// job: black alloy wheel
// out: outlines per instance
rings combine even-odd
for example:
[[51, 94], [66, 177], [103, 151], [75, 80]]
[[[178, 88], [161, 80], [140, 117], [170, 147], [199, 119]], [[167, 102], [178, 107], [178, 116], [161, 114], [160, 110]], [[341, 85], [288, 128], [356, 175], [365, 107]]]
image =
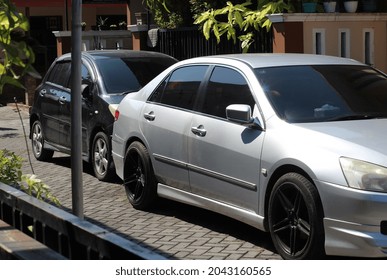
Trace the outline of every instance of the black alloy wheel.
[[134, 208], [141, 210], [147, 209], [154, 205], [154, 203], [157, 197], [156, 188], [157, 185], [150, 159], [147, 149], [141, 142], [133, 142], [127, 149], [125, 160], [124, 181], [125, 190], [129, 201]]
[[282, 176], [276, 183], [272, 191], [269, 202], [268, 217], [270, 233], [275, 247], [280, 255], [285, 259], [319, 259], [324, 253], [324, 232], [322, 220], [322, 212], [319, 197], [316, 188], [310, 181], [300, 174], [294, 173], [289, 173]]

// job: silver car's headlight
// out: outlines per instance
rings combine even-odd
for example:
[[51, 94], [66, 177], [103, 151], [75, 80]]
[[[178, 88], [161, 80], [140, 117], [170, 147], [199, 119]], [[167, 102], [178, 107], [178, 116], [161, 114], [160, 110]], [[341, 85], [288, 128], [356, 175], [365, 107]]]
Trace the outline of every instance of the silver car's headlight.
[[363, 190], [381, 192], [387, 192], [387, 168], [379, 165], [374, 164], [359, 160], [343, 157], [340, 160], [341, 167], [347, 182], [350, 187]]

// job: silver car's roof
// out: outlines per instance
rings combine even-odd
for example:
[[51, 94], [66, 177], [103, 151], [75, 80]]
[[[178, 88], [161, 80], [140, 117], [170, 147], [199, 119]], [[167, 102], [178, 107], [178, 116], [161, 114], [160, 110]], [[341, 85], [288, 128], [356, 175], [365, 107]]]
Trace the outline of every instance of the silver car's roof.
[[219, 62], [227, 60], [235, 60], [243, 62], [254, 68], [269, 67], [284, 66], [307, 65], [321, 65], [325, 64], [334, 65], [365, 65], [352, 59], [321, 55], [305, 54], [273, 54], [249, 53], [247, 54], [233, 54], [210, 56], [199, 57], [191, 59], [186, 60], [180, 64], [193, 63], [212, 63]]

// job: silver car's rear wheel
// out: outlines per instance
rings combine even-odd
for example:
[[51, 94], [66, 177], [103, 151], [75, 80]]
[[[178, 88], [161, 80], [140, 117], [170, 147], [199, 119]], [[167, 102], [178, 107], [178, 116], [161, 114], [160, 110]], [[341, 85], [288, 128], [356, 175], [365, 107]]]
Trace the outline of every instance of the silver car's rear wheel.
[[44, 148], [44, 138], [42, 126], [40, 122], [41, 121], [36, 120], [33, 124], [32, 129], [31, 141], [33, 153], [36, 159], [42, 161], [51, 159], [53, 155], [54, 151], [50, 150]]
[[268, 218], [270, 233], [274, 244], [279, 254], [285, 259], [315, 259], [321, 257], [324, 252], [323, 246], [324, 244], [324, 239], [322, 219], [322, 213], [319, 201], [319, 197], [316, 189], [312, 183], [302, 175], [295, 173], [288, 173], [281, 177], [276, 183], [270, 196], [268, 214]]
[[124, 183], [126, 193], [129, 201], [135, 209], [144, 210], [152, 206], [155, 201], [157, 196], [156, 191], [156, 182], [148, 152], [144, 145], [139, 142], [133, 142], [127, 149], [125, 160]]

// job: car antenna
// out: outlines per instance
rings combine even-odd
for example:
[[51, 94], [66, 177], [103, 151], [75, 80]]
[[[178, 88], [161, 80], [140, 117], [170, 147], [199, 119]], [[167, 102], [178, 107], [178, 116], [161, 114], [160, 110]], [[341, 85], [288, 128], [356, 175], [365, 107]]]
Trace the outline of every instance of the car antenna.
[[26, 145], [28, 158], [30, 167], [33, 174], [35, 174], [32, 164], [32, 163], [29, 150], [28, 142], [26, 133], [24, 125], [20, 111], [18, 106], [17, 99], [18, 98], [14, 97], [14, 101], [16, 106], [16, 109], [17, 111], [21, 122]]

